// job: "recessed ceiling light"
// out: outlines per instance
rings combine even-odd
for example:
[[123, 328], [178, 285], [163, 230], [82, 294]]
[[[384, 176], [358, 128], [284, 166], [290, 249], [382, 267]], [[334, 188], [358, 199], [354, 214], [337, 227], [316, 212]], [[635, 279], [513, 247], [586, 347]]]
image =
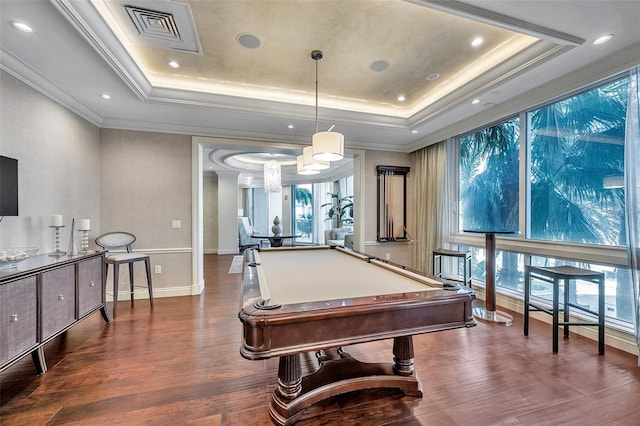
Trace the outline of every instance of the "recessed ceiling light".
[[412, 130], [411, 133], [413, 134], [417, 134], [418, 132], [418, 130]]
[[294, 127], [294, 125], [293, 124], [289, 124], [288, 127], [288, 129], [293, 129]]
[[168, 62], [168, 65], [173, 68], [176, 69], [180, 67], [180, 64], [177, 62], [172, 60]]
[[111, 96], [108, 94], [104, 93], [100, 95], [101, 98], [105, 100], [111, 100]]
[[250, 49], [255, 49], [261, 47], [261, 40], [256, 36], [252, 34], [246, 33], [242, 33], [237, 36], [237, 42], [244, 47]]
[[387, 69], [390, 65], [387, 61], [383, 60], [379, 60], [374, 62], [370, 65], [370, 69], [375, 72], [381, 72]]
[[479, 46], [484, 42], [483, 38], [479, 37], [477, 37], [473, 39], [471, 43], [471, 46], [475, 47]]
[[475, 105], [479, 103], [480, 103], [480, 99], [475, 99], [471, 101], [471, 104]]
[[440, 75], [437, 73], [431, 73], [426, 76], [426, 80], [431, 81], [438, 79]]
[[406, 98], [404, 95], [399, 95], [397, 98], [398, 101], [403, 102], [407, 99]]
[[606, 34], [599, 37], [592, 42], [593, 45], [597, 45], [605, 43], [611, 40], [614, 36], [614, 34]]
[[11, 24], [13, 27], [20, 31], [24, 32], [29, 33], [33, 32], [33, 29], [28, 25], [22, 22], [14, 21], [12, 21]]

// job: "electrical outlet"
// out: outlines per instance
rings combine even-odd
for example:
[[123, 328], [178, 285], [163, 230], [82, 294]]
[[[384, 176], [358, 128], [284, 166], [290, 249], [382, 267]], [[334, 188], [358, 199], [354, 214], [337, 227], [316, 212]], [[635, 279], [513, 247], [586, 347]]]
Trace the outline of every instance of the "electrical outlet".
[[161, 274], [162, 270], [161, 265], [155, 265], [155, 273], [157, 274]]
[[390, 253], [386, 253], [385, 255], [385, 259], [388, 260], [392, 259], [391, 258], [391, 257]]
[[180, 229], [181, 227], [181, 220], [172, 220], [172, 228], [175, 229]]

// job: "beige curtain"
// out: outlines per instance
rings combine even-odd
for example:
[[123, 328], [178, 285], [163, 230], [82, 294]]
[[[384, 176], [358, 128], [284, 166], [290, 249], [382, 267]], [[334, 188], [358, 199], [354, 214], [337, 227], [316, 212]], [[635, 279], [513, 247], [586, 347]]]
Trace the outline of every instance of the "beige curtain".
[[413, 153], [415, 169], [416, 230], [414, 248], [415, 265], [418, 270], [427, 273], [432, 273], [432, 251], [437, 248], [447, 248], [450, 233], [454, 218], [454, 213], [451, 192], [448, 188], [451, 180], [447, 168], [449, 159], [447, 153], [447, 142], [443, 141], [420, 150]]

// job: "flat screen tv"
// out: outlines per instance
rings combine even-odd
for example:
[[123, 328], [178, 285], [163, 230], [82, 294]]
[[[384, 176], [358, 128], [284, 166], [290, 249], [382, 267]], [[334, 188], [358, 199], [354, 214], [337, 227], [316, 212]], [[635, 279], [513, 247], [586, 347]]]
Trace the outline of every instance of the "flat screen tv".
[[0, 217], [5, 216], [18, 216], [18, 160], [0, 155]]

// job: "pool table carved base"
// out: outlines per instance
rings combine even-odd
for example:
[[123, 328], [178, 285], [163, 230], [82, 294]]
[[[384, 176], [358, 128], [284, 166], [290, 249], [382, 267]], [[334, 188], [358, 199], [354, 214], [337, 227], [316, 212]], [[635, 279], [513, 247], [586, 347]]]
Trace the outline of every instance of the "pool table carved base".
[[281, 356], [279, 361], [278, 386], [274, 391], [269, 406], [270, 417], [277, 425], [289, 425], [295, 423], [307, 408], [318, 402], [330, 397], [353, 391], [377, 388], [397, 388], [407, 396], [422, 397], [422, 388], [413, 368], [413, 348], [411, 335], [394, 338], [394, 363], [367, 363], [359, 361], [340, 348], [336, 351], [317, 351], [316, 356], [320, 366], [314, 373], [302, 377], [300, 354]]

